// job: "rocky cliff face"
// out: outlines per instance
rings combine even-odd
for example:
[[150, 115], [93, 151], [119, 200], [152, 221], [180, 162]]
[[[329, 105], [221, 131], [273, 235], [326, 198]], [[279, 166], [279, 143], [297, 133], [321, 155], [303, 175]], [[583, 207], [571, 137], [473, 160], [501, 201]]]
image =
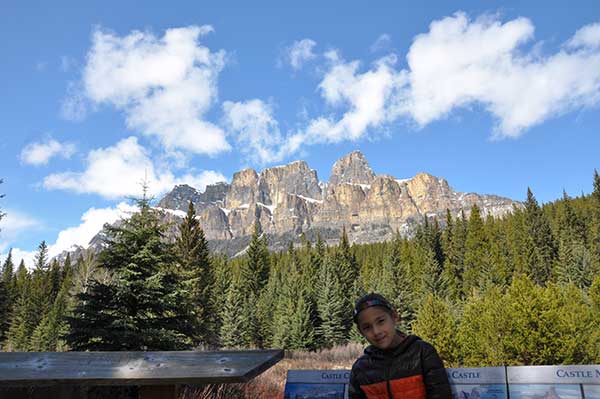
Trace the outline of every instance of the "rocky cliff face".
[[259, 221], [264, 232], [268, 234], [271, 249], [284, 249], [288, 241], [298, 239], [300, 232], [311, 236], [318, 232], [332, 244], [345, 226], [351, 241], [361, 243], [374, 242], [392, 238], [396, 231], [409, 235], [424, 218], [437, 218], [443, 224], [447, 208], [455, 216], [459, 216], [462, 210], [468, 216], [472, 205], [478, 205], [484, 217], [489, 214], [498, 217], [512, 211], [514, 205], [522, 206], [509, 199], [496, 196], [456, 192], [445, 179], [425, 173], [420, 173], [409, 179], [400, 180], [390, 175], [375, 175], [362, 153], [356, 150], [334, 163], [328, 182], [319, 182], [317, 172], [309, 167], [304, 161], [296, 161], [286, 165], [268, 168], [259, 173], [252, 169], [245, 169], [234, 174], [231, 184], [223, 183], [208, 186], [203, 193], [187, 185], [178, 185], [158, 203], [169, 220], [178, 223], [187, 209], [189, 201], [193, 201], [206, 236], [213, 247], [231, 254], [236, 253], [252, 233], [254, 222]]
[[515, 202], [498, 196], [455, 192], [446, 180], [426, 173], [420, 173], [409, 179], [399, 180], [389, 175], [375, 175], [363, 154], [356, 150], [335, 162], [328, 182], [320, 183], [316, 172], [303, 161], [296, 161], [286, 165], [268, 168], [259, 173], [252, 169], [246, 169], [234, 174], [231, 185], [221, 184], [218, 190], [211, 186], [211, 198], [206, 193], [199, 193], [188, 186], [178, 186], [158, 204], [165, 208], [184, 209], [177, 204], [191, 200], [196, 204], [208, 240], [229, 240], [246, 236], [252, 233], [254, 221], [260, 221], [263, 231], [274, 236], [323, 229], [338, 231], [346, 226], [351, 240], [358, 242], [372, 242], [390, 238], [398, 230], [408, 235], [425, 217], [432, 218], [436, 217], [443, 222], [447, 208], [457, 217], [463, 209], [468, 216], [471, 207], [476, 204], [480, 207], [484, 216], [490, 214], [497, 217], [511, 211]]

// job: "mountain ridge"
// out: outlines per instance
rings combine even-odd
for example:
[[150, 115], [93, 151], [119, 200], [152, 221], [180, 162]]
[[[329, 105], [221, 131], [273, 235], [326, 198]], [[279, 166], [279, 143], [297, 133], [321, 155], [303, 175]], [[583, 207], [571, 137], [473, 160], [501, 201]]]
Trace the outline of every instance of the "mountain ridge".
[[[302, 160], [263, 169], [260, 173], [250, 167], [234, 173], [231, 183], [221, 182], [208, 185], [203, 193], [187, 184], [177, 185], [155, 205], [161, 212], [163, 221], [171, 224], [166, 238], [173, 241], [190, 201], [194, 204], [199, 220], [212, 250], [232, 256], [242, 251], [254, 229], [254, 223], [258, 222], [267, 236], [270, 249], [275, 250], [285, 249], [290, 241], [298, 241], [301, 234], [314, 239], [318, 233], [329, 244], [335, 244], [345, 228], [352, 243], [372, 243], [391, 239], [396, 232], [409, 237], [425, 218], [437, 218], [443, 225], [447, 208], [455, 218], [463, 212], [468, 216], [473, 205], [478, 205], [484, 218], [488, 215], [500, 217], [512, 211], [514, 206], [523, 206], [519, 202], [495, 195], [458, 192], [451, 187], [446, 179], [422, 172], [410, 178], [400, 179], [388, 174], [375, 174], [361, 151], [354, 151], [334, 162], [328, 182], [319, 181], [317, 172]], [[90, 243], [100, 251], [101, 231]]]

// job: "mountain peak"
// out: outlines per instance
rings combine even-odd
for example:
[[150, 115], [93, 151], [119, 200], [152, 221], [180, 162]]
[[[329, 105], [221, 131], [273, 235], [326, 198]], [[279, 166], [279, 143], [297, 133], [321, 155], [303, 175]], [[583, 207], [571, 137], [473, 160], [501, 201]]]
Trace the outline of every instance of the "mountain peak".
[[375, 177], [375, 175], [370, 166], [367, 160], [360, 151], [356, 150], [339, 159], [334, 163], [329, 180], [329, 185], [333, 187], [339, 184], [345, 183], [364, 184], [370, 184]]

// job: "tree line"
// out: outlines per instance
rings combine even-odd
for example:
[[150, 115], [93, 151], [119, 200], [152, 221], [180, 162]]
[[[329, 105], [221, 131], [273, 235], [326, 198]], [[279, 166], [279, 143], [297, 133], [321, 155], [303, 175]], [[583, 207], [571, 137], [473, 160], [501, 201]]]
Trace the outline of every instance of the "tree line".
[[0, 348], [5, 351], [117, 350], [173, 350], [197, 348], [258, 348], [275, 347], [293, 350], [317, 350], [356, 341], [364, 342], [352, 323], [352, 304], [361, 294], [376, 291], [391, 299], [401, 316], [400, 328], [433, 342], [448, 366], [469, 366], [600, 363], [600, 178], [595, 170], [592, 194], [571, 198], [564, 192], [562, 199], [540, 206], [530, 189], [525, 202], [503, 218], [483, 217], [477, 205], [457, 216], [447, 212], [444, 220], [425, 219], [412, 238], [397, 235], [392, 241], [351, 246], [344, 230], [337, 246], [328, 246], [318, 237], [315, 243], [303, 238], [301, 245], [290, 245], [286, 251], [270, 252], [258, 223], [245, 254], [232, 259], [210, 252], [192, 203], [173, 241], [166, 240], [167, 225], [161, 224], [159, 215], [145, 196], [137, 202], [139, 210], [117, 226], [108, 226], [103, 250], [97, 255], [89, 251], [73, 261], [68, 255], [62, 264], [49, 258], [45, 241], [38, 248], [32, 272], [21, 262], [16, 269], [10, 252], [0, 272]]

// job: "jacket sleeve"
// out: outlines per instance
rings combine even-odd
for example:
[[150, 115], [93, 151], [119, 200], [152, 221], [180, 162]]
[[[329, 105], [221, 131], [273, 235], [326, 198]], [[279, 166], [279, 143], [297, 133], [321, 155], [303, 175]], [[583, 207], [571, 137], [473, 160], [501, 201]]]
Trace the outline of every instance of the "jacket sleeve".
[[365, 394], [360, 387], [357, 380], [356, 375], [357, 373], [353, 365], [350, 376], [349, 380], [348, 391], [348, 399], [367, 399]]
[[450, 386], [447, 374], [442, 361], [434, 347], [429, 344], [424, 342], [424, 347], [422, 353], [422, 358], [423, 376], [427, 394], [427, 399], [451, 399], [452, 397]]

